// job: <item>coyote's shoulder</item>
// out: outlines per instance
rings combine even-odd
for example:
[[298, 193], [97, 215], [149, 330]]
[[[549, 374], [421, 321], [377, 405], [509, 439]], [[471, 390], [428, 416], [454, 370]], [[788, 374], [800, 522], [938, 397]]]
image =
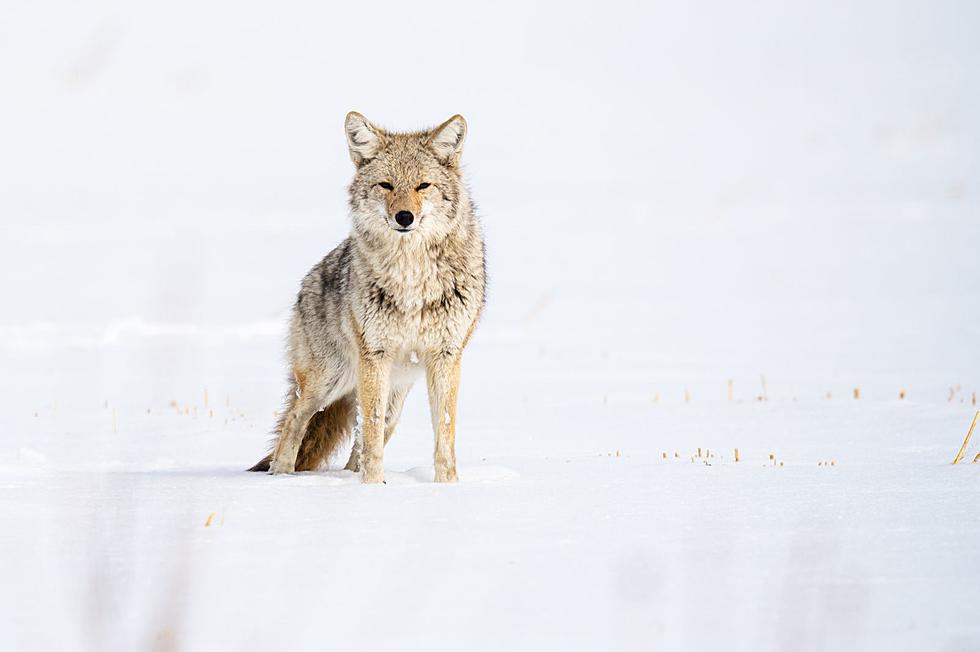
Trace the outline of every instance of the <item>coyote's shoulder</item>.
[[305, 276], [293, 312], [289, 335], [292, 383], [273, 452], [252, 469], [285, 472], [316, 468], [350, 433], [358, 406], [364, 415], [362, 435], [354, 446], [347, 468], [362, 471], [365, 482], [381, 482], [383, 447], [394, 430], [405, 397], [416, 375], [425, 371], [436, 439], [435, 467], [437, 481], [455, 481], [455, 414], [461, 354], [476, 325], [485, 300], [486, 273], [482, 233], [458, 164], [467, 128], [464, 120], [457, 115], [431, 131], [400, 134], [385, 132], [354, 112], [346, 120], [350, 156], [357, 169], [349, 189], [352, 233]]

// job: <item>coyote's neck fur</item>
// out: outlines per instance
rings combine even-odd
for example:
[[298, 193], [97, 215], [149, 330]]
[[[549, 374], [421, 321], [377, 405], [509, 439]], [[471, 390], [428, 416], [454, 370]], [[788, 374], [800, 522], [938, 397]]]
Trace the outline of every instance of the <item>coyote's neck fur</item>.
[[423, 310], [426, 305], [440, 300], [449, 293], [460, 293], [473, 286], [477, 276], [482, 276], [483, 258], [482, 240], [471, 204], [465, 196], [452, 219], [452, 227], [445, 232], [431, 235], [418, 231], [407, 236], [394, 232], [377, 237], [369, 232], [358, 231], [356, 225], [364, 221], [355, 217], [352, 233], [352, 269], [356, 271], [354, 282], [372, 289], [383, 291], [393, 307], [405, 313]]

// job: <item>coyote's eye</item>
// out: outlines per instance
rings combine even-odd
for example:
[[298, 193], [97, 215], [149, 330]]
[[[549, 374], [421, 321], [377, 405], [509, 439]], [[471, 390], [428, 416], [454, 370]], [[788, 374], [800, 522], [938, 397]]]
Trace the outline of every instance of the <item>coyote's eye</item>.
[[377, 185], [387, 190], [393, 190], [394, 188], [392, 184], [388, 182], [379, 182]]
[[416, 191], [419, 191], [428, 188], [431, 184], [427, 182], [423, 182], [417, 186]]

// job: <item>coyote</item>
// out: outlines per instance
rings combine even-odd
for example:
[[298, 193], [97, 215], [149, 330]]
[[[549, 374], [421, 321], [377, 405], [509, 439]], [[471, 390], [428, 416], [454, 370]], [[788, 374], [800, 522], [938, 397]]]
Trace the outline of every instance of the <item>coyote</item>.
[[349, 154], [357, 170], [349, 187], [352, 227], [350, 236], [320, 261], [303, 279], [292, 314], [287, 343], [292, 371], [286, 408], [278, 422], [272, 452], [249, 470], [278, 474], [315, 469], [350, 436], [359, 407], [363, 424], [345, 468], [362, 474], [363, 483], [384, 482], [383, 449], [396, 427], [406, 395], [419, 372], [425, 370], [435, 441], [435, 481], [456, 482], [455, 429], [461, 354], [476, 326], [485, 302], [485, 251], [481, 229], [459, 167], [467, 126], [460, 114], [429, 131], [393, 134], [374, 125], [357, 112], [350, 112], [345, 121]]

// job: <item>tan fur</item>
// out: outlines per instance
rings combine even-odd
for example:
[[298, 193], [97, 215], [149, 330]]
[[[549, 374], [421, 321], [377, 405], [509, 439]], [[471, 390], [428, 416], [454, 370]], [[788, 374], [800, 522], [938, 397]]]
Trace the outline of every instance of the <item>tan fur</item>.
[[394, 215], [401, 211], [407, 210], [415, 215], [419, 215], [421, 211], [421, 206], [422, 200], [419, 191], [413, 189], [401, 191], [390, 192], [386, 198], [386, 204], [389, 215]]
[[384, 481], [383, 464], [384, 432], [385, 413], [387, 408], [388, 379], [391, 362], [387, 357], [362, 350], [360, 360], [358, 382], [358, 401], [362, 409], [363, 420], [362, 428], [361, 472], [364, 483], [379, 483]]
[[[408, 388], [402, 388], [396, 387], [391, 390], [389, 399], [385, 414], [384, 444], [386, 445], [392, 436], [397, 425], [408, 393]], [[361, 439], [357, 438], [354, 442], [348, 461], [344, 468], [351, 471], [358, 472], [362, 469], [360, 468], [362, 443]]]
[[[350, 186], [352, 234], [305, 277], [294, 311], [289, 344], [295, 386], [277, 430], [277, 441], [271, 456], [252, 469], [281, 473], [315, 468], [343, 442], [353, 425], [352, 396], [361, 410], [362, 428], [345, 468], [361, 472], [364, 482], [383, 482], [383, 450], [397, 424], [405, 398], [415, 377], [425, 371], [435, 442], [435, 479], [440, 482], [456, 481], [455, 430], [461, 356], [479, 318], [485, 298], [484, 247], [480, 228], [459, 168], [467, 127], [461, 116], [454, 116], [433, 130], [410, 133], [388, 133], [352, 111], [345, 120], [350, 154], [358, 170]], [[407, 225], [394, 218], [401, 211], [410, 211], [414, 217]]]
[[440, 482], [456, 482], [457, 476], [455, 454], [455, 436], [456, 410], [460, 372], [460, 357], [437, 355], [427, 362], [427, 382], [430, 399], [430, 410], [434, 431], [436, 435], [435, 458], [435, 481]]

